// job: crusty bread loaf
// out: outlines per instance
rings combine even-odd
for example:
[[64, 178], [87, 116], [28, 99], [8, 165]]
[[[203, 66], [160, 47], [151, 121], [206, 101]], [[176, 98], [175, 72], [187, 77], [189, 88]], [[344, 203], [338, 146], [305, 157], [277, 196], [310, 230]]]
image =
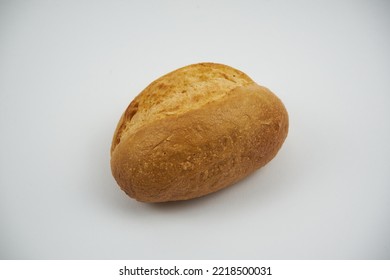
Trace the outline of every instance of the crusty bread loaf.
[[111, 166], [113, 175], [120, 187], [131, 197], [143, 202], [159, 202], [191, 199], [214, 192], [234, 183], [266, 164], [275, 156], [286, 138], [288, 130], [288, 115], [281, 101], [269, 90], [253, 82], [247, 75], [229, 66], [212, 63], [201, 63], [184, 67], [167, 74], [153, 82], [132, 101], [122, 116], [115, 131], [111, 148]]

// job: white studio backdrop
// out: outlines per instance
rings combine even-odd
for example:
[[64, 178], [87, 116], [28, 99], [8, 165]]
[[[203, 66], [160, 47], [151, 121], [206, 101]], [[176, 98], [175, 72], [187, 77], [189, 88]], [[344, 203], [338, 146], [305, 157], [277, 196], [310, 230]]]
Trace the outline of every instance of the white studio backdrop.
[[[390, 259], [390, 254], [390, 53], [390, 1], [199, 1], [0, 1], [0, 259]], [[154, 79], [179, 67], [205, 61], [227, 64], [243, 71], [257, 82], [269, 88], [283, 100], [290, 117], [290, 131], [285, 143], [276, 158], [262, 169], [235, 185], [217, 193], [193, 201], [159, 204], [143, 204], [129, 198], [119, 189], [111, 175], [109, 150], [113, 133], [120, 116], [132, 99]]]

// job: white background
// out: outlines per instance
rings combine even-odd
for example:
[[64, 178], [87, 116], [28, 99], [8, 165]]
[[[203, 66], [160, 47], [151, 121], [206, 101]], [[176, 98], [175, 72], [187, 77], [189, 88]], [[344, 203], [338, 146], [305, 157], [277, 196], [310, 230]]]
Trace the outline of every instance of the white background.
[[[390, 259], [390, 38], [390, 3], [385, 1], [203, 1], [0, 1], [0, 259], [327, 259]], [[109, 150], [113, 133], [120, 116], [131, 100], [154, 79], [179, 67], [205, 61], [224, 63], [242, 70], [259, 83], [271, 89], [283, 100], [290, 117], [290, 130], [287, 140], [275, 159], [265, 167], [239, 183], [220, 192], [193, 201], [159, 204], [143, 204], [129, 198], [119, 189], [111, 175]]]

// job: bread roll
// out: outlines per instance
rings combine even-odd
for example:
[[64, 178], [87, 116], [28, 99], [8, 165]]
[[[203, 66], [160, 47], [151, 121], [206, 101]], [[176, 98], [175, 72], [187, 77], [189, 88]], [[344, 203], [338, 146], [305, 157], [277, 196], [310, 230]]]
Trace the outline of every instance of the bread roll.
[[288, 114], [282, 102], [268, 89], [258, 85], [244, 73], [225, 65], [212, 63], [201, 63], [187, 66], [169, 73], [154, 81], [133, 100], [121, 117], [114, 134], [111, 149], [111, 167], [113, 176], [123, 191], [131, 197], [143, 202], [159, 202], [185, 200], [203, 196], [229, 186], [268, 163], [277, 153], [286, 138], [288, 130]]

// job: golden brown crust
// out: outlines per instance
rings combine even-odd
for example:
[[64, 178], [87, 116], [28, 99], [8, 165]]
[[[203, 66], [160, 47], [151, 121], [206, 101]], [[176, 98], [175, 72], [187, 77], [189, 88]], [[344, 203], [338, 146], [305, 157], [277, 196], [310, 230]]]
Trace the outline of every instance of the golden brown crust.
[[111, 152], [120, 141], [123, 134], [131, 134], [142, 126], [146, 125], [158, 119], [173, 115], [179, 115], [198, 108], [208, 103], [224, 97], [230, 90], [253, 82], [247, 75], [240, 71], [231, 67], [225, 65], [213, 63], [200, 63], [183, 67], [167, 74], [154, 81], [147, 87], [132, 101], [122, 117], [117, 127], [114, 137]]
[[[133, 101], [121, 118], [114, 136], [111, 153], [111, 166], [114, 177], [121, 188], [130, 196], [140, 201], [151, 202], [158, 202], [189, 199], [209, 194], [234, 183], [269, 162], [276, 154], [287, 136], [288, 128], [288, 115], [281, 101], [269, 90], [254, 83], [250, 78], [243, 74], [243, 79], [238, 86], [232, 87], [214, 84], [211, 88], [219, 88], [224, 94], [217, 93], [218, 98], [211, 92], [203, 93], [203, 101], [193, 108], [186, 106], [174, 114], [157, 114], [148, 119], [143, 119], [141, 124], [130, 130], [132, 120], [139, 112], [140, 103], [145, 107], [145, 94], [150, 86]], [[159, 79], [150, 85], [156, 85], [167, 77], [174, 80], [174, 76], [178, 76], [179, 69]], [[239, 71], [224, 65], [228, 70], [228, 74]], [[160, 95], [159, 90], [153, 95]], [[206, 65], [213, 68], [215, 64]], [[159, 98], [148, 96], [155, 100]], [[220, 64], [217, 69], [221, 70]]]

